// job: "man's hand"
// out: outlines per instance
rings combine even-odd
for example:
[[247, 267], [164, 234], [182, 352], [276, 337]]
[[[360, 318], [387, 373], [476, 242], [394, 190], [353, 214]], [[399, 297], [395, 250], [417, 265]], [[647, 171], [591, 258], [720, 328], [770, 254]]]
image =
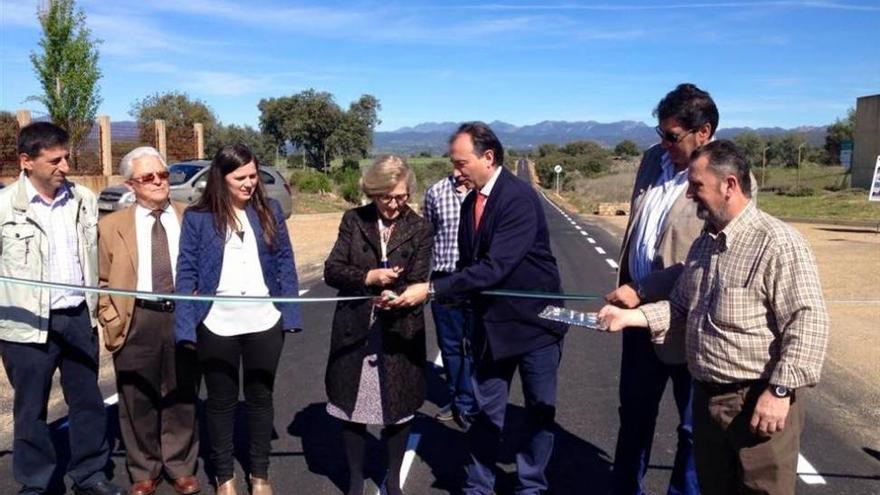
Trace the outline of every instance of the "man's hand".
[[758, 399], [750, 424], [751, 430], [754, 433], [761, 436], [768, 437], [784, 429], [785, 423], [790, 407], [790, 403], [791, 397], [779, 398], [773, 395], [769, 389], [764, 391]]
[[647, 327], [647, 321], [642, 311], [635, 309], [623, 309], [609, 304], [603, 307], [599, 312], [597, 316], [601, 330], [612, 332], [617, 332], [627, 327]]
[[365, 281], [365, 285], [386, 286], [392, 284], [399, 276], [403, 271], [401, 267], [386, 268], [381, 268], [373, 269], [368, 272]]
[[638, 307], [642, 302], [634, 286], [630, 283], [622, 285], [605, 295], [605, 301], [608, 303], [619, 307], [632, 309]]
[[412, 307], [422, 303], [427, 299], [429, 283], [425, 282], [426, 283], [419, 283], [408, 286], [405, 291], [392, 300], [387, 303], [388, 308]]

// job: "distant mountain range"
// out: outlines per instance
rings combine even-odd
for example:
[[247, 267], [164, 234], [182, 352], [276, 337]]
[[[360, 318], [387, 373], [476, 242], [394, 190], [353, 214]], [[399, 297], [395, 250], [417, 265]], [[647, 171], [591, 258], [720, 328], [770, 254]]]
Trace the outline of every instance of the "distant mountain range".
[[[494, 121], [489, 124], [507, 148], [520, 149], [534, 148], [545, 143], [554, 143], [559, 144], [579, 140], [589, 140], [597, 142], [606, 147], [612, 147], [624, 139], [630, 139], [645, 149], [658, 141], [654, 128], [642, 122], [634, 121], [622, 121], [607, 123], [592, 121], [569, 122], [565, 121], [544, 121], [533, 125], [517, 126], [502, 121]], [[409, 154], [427, 151], [433, 154], [440, 154], [446, 151], [446, 141], [459, 124], [454, 122], [428, 122], [387, 132], [376, 132], [374, 136], [374, 151]], [[810, 144], [820, 146], [824, 143], [825, 127], [802, 126], [794, 129], [786, 129], [778, 127], [752, 129], [747, 127], [723, 128], [718, 132], [718, 137], [730, 139], [746, 131], [754, 131], [763, 136], [772, 136], [793, 132], [803, 135]]]
[[[658, 138], [652, 126], [636, 121], [622, 121], [607, 123], [592, 121], [569, 122], [565, 121], [544, 121], [533, 125], [519, 126], [495, 120], [489, 124], [498, 135], [505, 147], [515, 149], [535, 148], [544, 143], [560, 144], [578, 140], [591, 140], [610, 148], [625, 139], [630, 139], [644, 149], [657, 142]], [[440, 155], [446, 151], [448, 138], [460, 124], [453, 122], [428, 122], [387, 132], [374, 132], [374, 152], [410, 154], [425, 152]], [[811, 145], [823, 146], [826, 132], [825, 127], [804, 126], [791, 129], [776, 127], [751, 129], [747, 127], [723, 128], [718, 132], [718, 137], [730, 139], [746, 131], [753, 131], [764, 136], [773, 136], [793, 132], [803, 135]], [[137, 140], [137, 123], [133, 121], [111, 122], [111, 133], [114, 140]], [[93, 138], [97, 137], [97, 125], [93, 130]]]

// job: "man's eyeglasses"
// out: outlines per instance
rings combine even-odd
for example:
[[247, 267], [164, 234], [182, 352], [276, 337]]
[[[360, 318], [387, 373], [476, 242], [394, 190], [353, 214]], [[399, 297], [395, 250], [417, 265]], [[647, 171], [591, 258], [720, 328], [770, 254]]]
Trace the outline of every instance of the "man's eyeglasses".
[[159, 171], [161, 172], [149, 173], [145, 174], [137, 178], [133, 177], [130, 180], [133, 182], [137, 182], [141, 184], [146, 184], [153, 183], [157, 177], [162, 181], [167, 181], [171, 173], [167, 171]]
[[409, 197], [408, 192], [407, 194], [393, 195], [388, 194], [382, 195], [378, 195], [373, 198], [386, 204], [390, 204], [392, 200], [396, 200], [399, 205], [407, 201]]
[[674, 133], [670, 131], [665, 131], [659, 126], [655, 126], [655, 131], [661, 139], [663, 141], [673, 144], [677, 144], [689, 134], [696, 132], [693, 130], [689, 130], [685, 132], [680, 134]]

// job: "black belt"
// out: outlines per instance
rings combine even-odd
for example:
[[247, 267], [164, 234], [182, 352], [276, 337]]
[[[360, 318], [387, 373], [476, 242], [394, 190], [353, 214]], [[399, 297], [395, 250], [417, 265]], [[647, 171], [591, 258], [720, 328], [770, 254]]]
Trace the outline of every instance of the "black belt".
[[175, 307], [175, 301], [171, 300], [158, 300], [158, 301], [139, 299], [135, 299], [135, 306], [138, 307], [154, 311], [174, 313]]
[[701, 381], [698, 380], [694, 382], [705, 392], [709, 395], [717, 395], [736, 392], [745, 388], [751, 387], [753, 385], [763, 381], [764, 380], [751, 380], [729, 383], [717, 383]]

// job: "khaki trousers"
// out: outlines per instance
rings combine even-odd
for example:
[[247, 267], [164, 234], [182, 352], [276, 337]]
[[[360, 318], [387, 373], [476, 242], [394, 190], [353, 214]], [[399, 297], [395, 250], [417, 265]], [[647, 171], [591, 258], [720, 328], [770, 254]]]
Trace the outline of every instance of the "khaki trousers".
[[705, 495], [763, 494], [784, 495], [795, 493], [796, 469], [799, 450], [799, 440], [804, 422], [803, 394], [800, 390], [791, 398], [791, 405], [784, 429], [768, 438], [750, 432], [750, 421], [758, 398], [767, 388], [766, 382], [757, 382], [734, 391], [714, 394], [698, 382], [694, 388], [693, 412], [694, 420], [694, 449], [697, 473], [701, 491]]

